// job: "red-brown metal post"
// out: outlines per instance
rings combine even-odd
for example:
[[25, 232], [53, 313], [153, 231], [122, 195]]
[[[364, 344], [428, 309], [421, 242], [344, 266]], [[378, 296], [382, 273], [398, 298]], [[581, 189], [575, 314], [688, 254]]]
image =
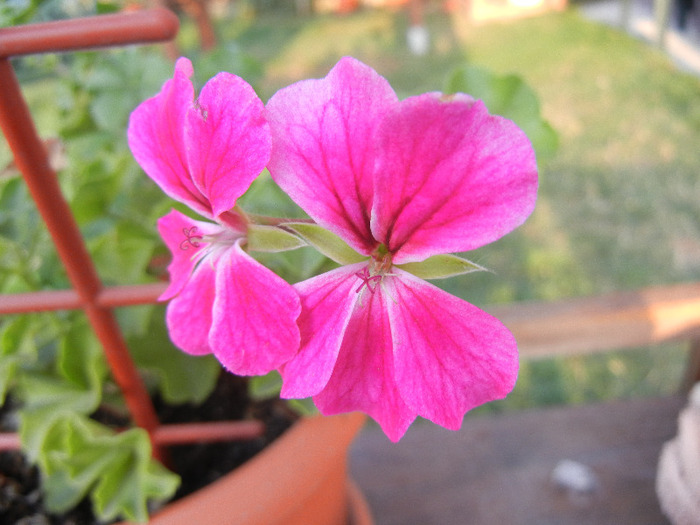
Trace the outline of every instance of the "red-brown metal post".
[[[69, 290], [47, 290], [22, 294], [0, 295], [0, 314], [71, 309], [83, 309], [103, 348], [113, 375], [120, 387], [135, 423], [148, 431], [153, 445], [154, 456], [163, 459], [165, 445], [187, 442], [253, 438], [261, 435], [264, 430], [262, 423], [254, 421], [192, 424], [186, 425], [160, 425], [149, 396], [128, 351], [121, 331], [112, 312], [114, 307], [156, 302], [167, 283], [113, 287], [103, 287], [70, 209], [60, 190], [56, 174], [50, 166], [47, 154], [38, 136], [9, 59], [14, 56], [170, 40], [177, 33], [178, 21], [174, 14], [162, 7], [145, 11], [5, 28], [0, 28], [0, 126], [14, 154], [15, 161], [48, 228], [73, 287]], [[17, 434], [0, 434], [0, 450], [18, 448], [19, 442]]]
[[0, 57], [6, 57], [53, 52], [61, 52], [113, 46], [162, 42], [174, 39], [179, 27], [179, 21], [173, 13], [163, 8], [154, 8], [149, 10], [57, 21], [10, 27], [0, 29]]
[[[131, 358], [120, 328], [112, 311], [100, 305], [98, 300], [102, 285], [69, 206], [62, 194], [56, 175], [49, 163], [48, 156], [37, 133], [31, 116], [8, 56], [13, 55], [113, 45], [129, 42], [155, 41], [174, 37], [178, 27], [176, 18], [166, 10], [160, 9], [124, 15], [114, 15], [0, 29], [0, 125], [14, 156], [16, 165], [21, 172], [40, 213], [48, 229], [71, 282], [91, 325], [104, 349], [105, 355], [115, 380], [121, 389], [130, 412], [136, 424], [153, 434], [159, 424], [152, 402]], [[163, 451], [154, 443], [154, 455], [162, 459]]]
[[48, 229], [71, 282], [80, 299], [83, 308], [103, 348], [112, 373], [123, 393], [135, 423], [152, 433], [158, 425], [156, 414], [147, 391], [130, 356], [120, 329], [111, 310], [100, 307], [97, 303], [97, 298], [102, 286], [69, 206], [62, 194], [55, 174], [49, 164], [48, 157], [38, 136], [12, 67], [7, 58], [0, 58], [0, 126], [14, 155], [16, 165], [22, 173], [29, 190]]

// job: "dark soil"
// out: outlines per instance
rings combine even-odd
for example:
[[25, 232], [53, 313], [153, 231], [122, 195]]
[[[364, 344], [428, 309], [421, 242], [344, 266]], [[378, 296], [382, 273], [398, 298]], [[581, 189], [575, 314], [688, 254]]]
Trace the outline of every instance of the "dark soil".
[[[201, 405], [188, 405], [170, 406], [156, 398], [154, 402], [161, 422], [168, 423], [254, 419], [262, 420], [267, 428], [263, 436], [254, 440], [240, 442], [186, 445], [169, 447], [169, 451], [172, 469], [182, 477], [182, 483], [175, 497], [180, 498], [210, 483], [247, 461], [284, 432], [298, 417], [278, 399], [261, 402], [253, 402], [248, 399], [245, 379], [223, 372], [216, 388], [210, 397]], [[39, 475], [37, 469], [29, 465], [21, 452], [0, 452], [0, 525], [94, 525], [98, 522], [93, 517], [89, 500], [84, 501], [75, 509], [62, 516], [49, 514], [44, 507], [39, 485]], [[13, 411], [10, 402], [0, 408], [0, 417], [5, 417]]]

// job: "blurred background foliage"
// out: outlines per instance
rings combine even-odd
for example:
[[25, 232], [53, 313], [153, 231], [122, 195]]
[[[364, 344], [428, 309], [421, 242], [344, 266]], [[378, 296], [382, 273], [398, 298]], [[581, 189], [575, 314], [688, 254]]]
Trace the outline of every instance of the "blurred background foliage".
[[[324, 76], [342, 55], [353, 55], [386, 76], [401, 97], [437, 90], [465, 90], [485, 100], [492, 111], [513, 118], [524, 128], [537, 148], [541, 175], [538, 208], [524, 226], [496, 243], [463, 255], [491, 270], [435, 283], [478, 306], [532, 300], [550, 300], [700, 279], [700, 184], [696, 146], [700, 141], [700, 85], [697, 77], [680, 71], [662, 52], [617, 30], [586, 20], [573, 5], [565, 11], [521, 20], [474, 25], [444, 8], [444, 2], [427, 1], [425, 23], [431, 37], [430, 52], [416, 57], [406, 47], [407, 12], [397, 9], [361, 9], [345, 15], [299, 13], [294, 2], [240, 0], [212, 3], [218, 46], [203, 52], [197, 25], [185, 16], [177, 44], [180, 53], [193, 59], [198, 87], [221, 69], [245, 77], [266, 101], [277, 89], [303, 78]], [[14, 62], [40, 133], [52, 147], [60, 181], [106, 284], [136, 284], [161, 278], [168, 256], [155, 231], [155, 221], [174, 205], [139, 169], [126, 147], [125, 130], [129, 112], [172, 75], [172, 62], [160, 46], [23, 58]], [[671, 394], [678, 386], [687, 351], [682, 344], [667, 345], [594, 356], [558, 358], [524, 363], [514, 394], [475, 412], [511, 410], [562, 403], [578, 403], [624, 397]], [[68, 287], [68, 283], [3, 141], [0, 145], [0, 293]], [[171, 346], [163, 329], [162, 306], [124, 308], [118, 313], [136, 357], [150, 371], [148, 383], [173, 402], [201, 400], [212, 386], [219, 366], [212, 359], [189, 359]], [[53, 314], [0, 320], [0, 393], [34, 375], [71, 374], [47, 357], [60, 355], [64, 342], [90, 338], [76, 313]], [[81, 0], [11, 0], [0, 5], [0, 26], [108, 12], [122, 8], [124, 2]], [[260, 177], [243, 200], [244, 209], [271, 215], [301, 216], [299, 211], [267, 176]], [[264, 258], [265, 263], [295, 283], [330, 264], [306, 247], [284, 258], [277, 255]], [[86, 417], [101, 402], [119, 403], [107, 388], [85, 379], [79, 391], [101, 390], [81, 406]], [[74, 345], [88, 358], [95, 349], [88, 343]]]
[[[264, 101], [281, 87], [304, 77], [323, 77], [341, 55], [351, 54], [385, 75], [402, 98], [431, 90], [450, 89], [457, 70], [472, 70], [470, 90], [488, 83], [477, 74], [485, 71], [491, 82], [522, 83], [537, 97], [544, 121], [556, 132], [557, 142], [539, 146], [540, 186], [538, 206], [526, 225], [495, 243], [463, 255], [492, 270], [434, 283], [479, 306], [533, 300], [552, 300], [696, 280], [700, 277], [700, 186], [697, 153], [692, 145], [700, 142], [700, 109], [695, 102], [700, 94], [699, 77], [682, 71], [660, 50], [621, 31], [586, 19], [575, 4], [564, 12], [511, 21], [475, 25], [444, 9], [445, 2], [426, 2], [425, 24], [431, 37], [431, 51], [424, 56], [413, 55], [406, 46], [406, 31], [411, 21], [405, 10], [364, 9], [345, 15], [298, 15], [287, 2], [286, 7], [253, 1], [237, 3], [229, 8], [236, 21], [217, 25], [220, 40], [237, 42], [240, 49], [263, 65], [254, 83]], [[678, 387], [686, 359], [686, 345], [673, 343], [603, 355], [570, 357], [523, 363], [517, 388], [506, 400], [483, 407], [478, 412], [673, 393]], [[183, 44], [196, 42], [196, 29], [185, 25], [180, 37]]]

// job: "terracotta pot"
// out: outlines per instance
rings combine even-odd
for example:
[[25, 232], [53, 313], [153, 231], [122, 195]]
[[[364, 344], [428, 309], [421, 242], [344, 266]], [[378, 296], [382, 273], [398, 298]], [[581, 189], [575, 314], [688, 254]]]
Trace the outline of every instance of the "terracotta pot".
[[365, 415], [353, 413], [330, 417], [317, 416], [302, 419], [268, 447], [236, 470], [204, 488], [166, 507], [151, 518], [151, 525], [354, 525], [372, 525], [373, 521], [364, 497], [347, 475], [347, 458], [349, 446], [365, 421]]

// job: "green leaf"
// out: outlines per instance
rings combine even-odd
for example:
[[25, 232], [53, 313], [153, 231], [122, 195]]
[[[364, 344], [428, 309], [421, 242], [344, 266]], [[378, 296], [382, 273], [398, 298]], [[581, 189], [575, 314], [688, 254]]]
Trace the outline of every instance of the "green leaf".
[[260, 225], [251, 224], [248, 228], [247, 237], [247, 246], [250, 251], [265, 252], [279, 252], [293, 250], [305, 246], [305, 242], [297, 236], [280, 228], [272, 226]]
[[43, 373], [26, 371], [19, 379], [19, 393], [24, 405], [20, 420], [20, 436], [25, 452], [32, 461], [37, 460], [53, 425], [68, 414], [73, 413], [88, 415], [96, 410], [102, 400], [102, 385], [107, 375], [107, 370], [100, 345], [85, 322], [73, 322], [70, 329], [59, 342], [55, 371], [49, 370]]
[[[157, 307], [152, 304], [144, 304], [116, 310], [116, 316], [126, 338], [129, 340], [133, 337], [140, 337], [147, 333], [150, 328], [154, 311]], [[163, 322], [162, 318], [159, 318], [160, 322]]]
[[35, 338], [37, 328], [37, 323], [33, 322], [31, 316], [19, 315], [15, 317], [3, 319], [2, 327], [0, 330], [0, 355], [3, 359], [8, 356], [21, 354], [35, 356], [37, 350], [37, 346]]
[[45, 351], [47, 346], [55, 348], [55, 341], [59, 336], [61, 329], [60, 325], [51, 314], [22, 315], [5, 317], [0, 324], [0, 404], [2, 404], [8, 391], [21, 377], [25, 370], [31, 370], [36, 367], [40, 369], [46, 368], [39, 356], [41, 348]]
[[272, 179], [266, 168], [253, 182], [248, 190], [237, 202], [237, 206], [241, 207], [249, 213], [258, 215], [280, 217], [289, 217], [291, 221], [297, 220], [296, 217], [308, 217]]
[[37, 0], [32, 1], [28, 0], [15, 0], [0, 3], [0, 27], [8, 27], [24, 23], [31, 19], [31, 16], [36, 8], [35, 4]]
[[292, 222], [282, 224], [282, 226], [288, 228], [296, 233], [310, 245], [327, 257], [340, 264], [346, 265], [361, 262], [368, 258], [356, 252], [343, 241], [340, 237], [316, 224], [312, 223]]
[[291, 399], [287, 400], [288, 406], [299, 414], [303, 416], [310, 416], [318, 414], [318, 410], [314, 403], [312, 398], [308, 398], [304, 399]]
[[154, 239], [144, 236], [140, 228], [127, 222], [120, 222], [114, 227], [109, 228], [104, 232], [93, 238], [88, 240], [88, 245], [93, 254], [94, 260], [100, 274], [106, 282], [117, 284], [131, 284], [141, 282], [152, 256], [155, 246]]
[[78, 388], [88, 391], [93, 391], [99, 403], [102, 382], [107, 375], [107, 369], [101, 345], [88, 325], [84, 323], [74, 323], [59, 345], [58, 366], [62, 376]]
[[100, 129], [110, 130], [125, 129], [129, 113], [134, 107], [134, 101], [131, 97], [127, 97], [123, 91], [113, 90], [99, 92], [94, 98], [90, 107], [90, 112], [95, 122]]
[[146, 370], [155, 378], [158, 389], [166, 402], [174, 404], [189, 403], [200, 403], [206, 399], [213, 390], [222, 367], [213, 356], [193, 356], [186, 354], [174, 346], [170, 341], [164, 319], [164, 305], [159, 305], [155, 310], [148, 329], [141, 336], [129, 338], [129, 346], [135, 361], [139, 369]]
[[408, 263], [396, 266], [401, 269], [423, 279], [437, 279], [450, 277], [478, 271], [486, 271], [486, 269], [468, 260], [452, 254], [434, 256], [420, 262]]
[[118, 13], [122, 7], [121, 2], [117, 1], [101, 0], [96, 1], [96, 12], [101, 15], [103, 14]]
[[254, 376], [249, 378], [248, 385], [248, 393], [251, 399], [258, 401], [270, 398], [279, 394], [282, 386], [282, 381], [281, 377], [277, 371], [273, 371], [263, 376]]
[[106, 434], [106, 429], [85, 418], [70, 413], [54, 419], [47, 433], [39, 463], [44, 478], [43, 485], [46, 495], [46, 505], [55, 512], [64, 512], [78, 504], [87, 494], [90, 487], [100, 475], [111, 464], [113, 449], [108, 455], [98, 447], [92, 447], [79, 437], [80, 433]]
[[72, 141], [68, 147], [67, 152], [71, 160], [79, 162], [78, 166], [82, 168], [80, 175], [70, 180], [73, 185], [68, 189], [71, 194], [69, 199], [76, 204], [74, 215], [79, 224], [84, 225], [90, 222], [105, 218], [105, 211], [109, 209], [111, 202], [119, 189], [118, 180], [111, 174], [104, 173], [103, 160], [98, 158], [90, 161], [83, 155], [83, 149], [89, 149], [93, 155], [95, 151], [104, 151], [105, 148], [98, 144], [86, 144], [79, 141]]
[[314, 248], [310, 246], [306, 246], [296, 250], [273, 254], [274, 253], [257, 252], [254, 257], [265, 266], [278, 275], [290, 283], [300, 282], [314, 276], [329, 270], [337, 266], [337, 264], [329, 259]]
[[95, 489], [92, 496], [95, 512], [102, 520], [111, 520], [120, 516], [128, 520], [143, 523], [148, 521], [147, 501], [151, 500], [162, 501], [171, 498], [180, 483], [180, 479], [151, 458], [151, 446], [147, 433], [142, 429], [133, 429], [111, 438], [108, 447], [118, 446], [126, 450], [121, 460], [110, 465], [107, 475], [103, 475]]
[[455, 69], [448, 78], [445, 88], [445, 93], [466, 93], [477, 99], [481, 99], [488, 109], [490, 113], [500, 115], [513, 121], [526, 133], [541, 160], [552, 157], [558, 146], [558, 138], [556, 133], [550, 125], [542, 118], [537, 94], [518, 75], [497, 75], [485, 69], [467, 65]]
[[21, 378], [22, 398], [26, 404], [21, 412], [19, 433], [23, 449], [30, 461], [38, 461], [52, 427], [62, 418], [72, 414], [88, 414], [93, 412], [99, 403], [99, 398], [94, 392], [82, 390], [74, 387], [62, 380], [46, 376], [44, 377], [34, 375]]
[[43, 453], [42, 469], [47, 507], [54, 512], [62, 512], [72, 507], [89, 493], [93, 502], [93, 510], [100, 520], [108, 521], [119, 517], [133, 521], [146, 522], [148, 518], [147, 502], [152, 499], [163, 500], [171, 497], [179, 483], [179, 478], [151, 459], [151, 446], [147, 433], [142, 429], [134, 429], [117, 434], [100, 424], [71, 413], [56, 421], [50, 432]]
[[0, 357], [0, 405], [4, 404], [7, 393], [13, 382], [20, 365], [20, 358], [14, 354], [9, 356], [4, 356]]

